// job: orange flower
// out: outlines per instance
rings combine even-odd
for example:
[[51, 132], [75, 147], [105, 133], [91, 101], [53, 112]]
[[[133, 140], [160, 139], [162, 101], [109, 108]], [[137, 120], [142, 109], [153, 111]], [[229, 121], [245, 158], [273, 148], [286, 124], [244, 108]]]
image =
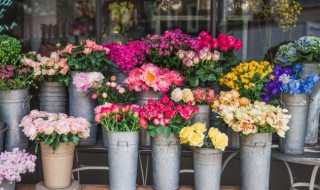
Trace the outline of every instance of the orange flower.
[[250, 104], [250, 100], [248, 98], [242, 97], [241, 97], [239, 101], [239, 102], [241, 106], [246, 106]]

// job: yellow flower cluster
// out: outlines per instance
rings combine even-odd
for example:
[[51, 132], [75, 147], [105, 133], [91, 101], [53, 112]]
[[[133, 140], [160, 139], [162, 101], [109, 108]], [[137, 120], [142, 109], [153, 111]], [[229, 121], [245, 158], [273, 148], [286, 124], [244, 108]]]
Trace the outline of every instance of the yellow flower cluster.
[[244, 97], [240, 97], [240, 96], [239, 92], [233, 89], [233, 90], [225, 92], [226, 91], [221, 91], [218, 97], [214, 101], [211, 107], [213, 111], [218, 112], [222, 110], [223, 108], [227, 106], [231, 106], [237, 108], [242, 106], [246, 106], [250, 104], [250, 100], [249, 99]]
[[[192, 146], [198, 147], [202, 147], [203, 146], [203, 142], [205, 137], [204, 132], [206, 132], [206, 129], [205, 124], [201, 123], [196, 123], [191, 126], [183, 127], [179, 134], [180, 142], [182, 144], [188, 144]], [[225, 149], [228, 145], [228, 138], [225, 134], [220, 132], [217, 128], [210, 128], [209, 132], [208, 133], [208, 137], [212, 143], [213, 146], [217, 149], [224, 151]]]
[[134, 7], [134, 5], [130, 2], [128, 2], [124, 1], [124, 2], [117, 3], [119, 2], [114, 2], [109, 4], [109, 10], [111, 13], [113, 24], [113, 32], [125, 32], [123, 31], [127, 28], [130, 28], [133, 24], [132, 15]]
[[262, 78], [266, 78], [269, 73], [272, 72], [272, 68], [269, 62], [267, 61], [258, 62], [254, 61], [250, 61], [252, 62], [241, 63], [236, 67], [231, 70], [232, 71], [228, 73], [220, 78], [220, 81], [219, 81], [221, 85], [225, 85], [232, 89], [238, 90], [245, 89], [249, 89], [260, 83]]

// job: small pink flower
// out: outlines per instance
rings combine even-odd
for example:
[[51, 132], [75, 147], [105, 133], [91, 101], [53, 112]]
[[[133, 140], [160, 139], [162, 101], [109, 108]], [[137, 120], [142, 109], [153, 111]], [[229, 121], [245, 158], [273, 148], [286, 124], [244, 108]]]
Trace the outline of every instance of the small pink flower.
[[83, 51], [83, 53], [87, 55], [91, 53], [92, 49], [90, 48], [85, 48]]
[[185, 56], [185, 51], [184, 50], [180, 50], [177, 52], [177, 56], [181, 59], [183, 59]]
[[93, 48], [95, 46], [95, 42], [94, 42], [91, 40], [86, 40], [86, 47], [89, 48]]
[[102, 96], [105, 100], [108, 96], [108, 94], [104, 92], [103, 94], [102, 92]]
[[94, 100], [98, 98], [98, 95], [95, 93], [93, 93], [91, 97], [92, 97], [93, 101]]
[[125, 90], [124, 88], [120, 88], [119, 91], [120, 94], [122, 94], [126, 91]]
[[139, 124], [140, 124], [142, 128], [146, 129], [147, 127], [147, 120], [143, 119], [145, 118], [140, 118], [139, 120]]
[[212, 60], [217, 61], [220, 59], [220, 52], [215, 50], [213, 53], [212, 58]]
[[195, 52], [193, 51], [187, 51], [186, 56], [188, 58], [191, 60], [194, 58], [195, 54]]
[[97, 116], [96, 114], [94, 118], [95, 122], [97, 122], [98, 123], [102, 121], [102, 118], [100, 114], [97, 114]]
[[183, 60], [183, 64], [187, 67], [191, 67], [193, 65], [193, 61], [191, 59], [187, 58]]
[[110, 86], [113, 88], [117, 87], [117, 83], [113, 82], [111, 82]]

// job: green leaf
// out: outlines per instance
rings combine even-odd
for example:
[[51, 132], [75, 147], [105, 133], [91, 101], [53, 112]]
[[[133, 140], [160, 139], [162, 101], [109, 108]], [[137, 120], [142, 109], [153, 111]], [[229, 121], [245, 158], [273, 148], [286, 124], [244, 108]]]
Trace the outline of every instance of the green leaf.
[[148, 134], [152, 137], [155, 137], [153, 136], [157, 133], [156, 132], [155, 130], [148, 130]]
[[189, 81], [191, 86], [193, 87], [197, 87], [199, 84], [199, 78], [197, 77], [190, 77]]
[[67, 136], [68, 135], [63, 135], [62, 138], [65, 144], [68, 144], [69, 140]]
[[161, 134], [163, 134], [164, 128], [163, 126], [159, 126], [155, 129], [156, 133]]
[[208, 77], [208, 80], [211, 81], [215, 81], [216, 80], [216, 76], [214, 74], [210, 74]]
[[170, 136], [171, 132], [171, 128], [169, 127], [164, 127], [163, 133], [162, 133], [165, 138], [168, 138]]
[[198, 69], [200, 70], [196, 71], [196, 74], [199, 76], [203, 75], [207, 72], [203, 69]]

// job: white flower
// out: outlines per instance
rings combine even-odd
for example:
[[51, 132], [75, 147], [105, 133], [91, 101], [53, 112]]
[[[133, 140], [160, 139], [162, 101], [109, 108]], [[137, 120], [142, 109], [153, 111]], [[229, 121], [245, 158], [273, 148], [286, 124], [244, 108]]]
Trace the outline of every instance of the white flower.
[[179, 88], [177, 88], [173, 90], [171, 94], [171, 99], [175, 101], [176, 102], [178, 102], [182, 100], [183, 96], [183, 91]]
[[286, 84], [290, 82], [290, 76], [286, 74], [282, 74], [279, 78], [279, 81], [283, 83], [284, 84]]

